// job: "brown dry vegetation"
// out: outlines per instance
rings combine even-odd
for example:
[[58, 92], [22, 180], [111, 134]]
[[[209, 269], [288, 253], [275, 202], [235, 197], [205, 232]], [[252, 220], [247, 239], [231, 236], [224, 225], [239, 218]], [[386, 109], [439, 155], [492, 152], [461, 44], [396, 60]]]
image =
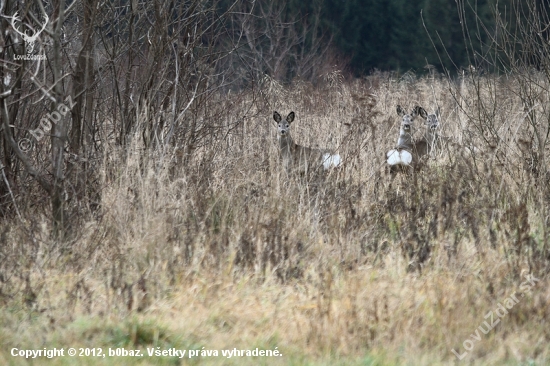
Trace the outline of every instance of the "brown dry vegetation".
[[[218, 129], [194, 147], [191, 157], [180, 149], [148, 152], [137, 133], [123, 152], [106, 133], [102, 138], [106, 156], [99, 166], [99, 208], [83, 208], [66, 244], [60, 246], [50, 237], [51, 223], [40, 199], [21, 207], [22, 215], [1, 222], [0, 307], [0, 363], [25, 364], [25, 359], [11, 357], [10, 348], [73, 347], [191, 349], [276, 349], [284, 355], [279, 358], [249, 358], [197, 357], [182, 364], [397, 364], [426, 365], [459, 363], [451, 349], [464, 353], [463, 343], [485, 319], [485, 315], [518, 289], [528, 273], [541, 280], [524, 296], [490, 333], [482, 335], [463, 361], [475, 364], [547, 364], [550, 359], [550, 293], [547, 275], [550, 263], [547, 231], [550, 197], [545, 147], [532, 137], [547, 133], [548, 93], [535, 93], [538, 99], [528, 111], [516, 78], [476, 77], [454, 82], [435, 76], [420, 78], [375, 74], [365, 79], [345, 81], [335, 72], [317, 86], [298, 82], [288, 88], [266, 79], [257, 95], [249, 92], [212, 96], [202, 118], [216, 120]], [[418, 103], [431, 113], [440, 105], [442, 131], [454, 141], [436, 153], [418, 173], [390, 179], [385, 170], [385, 153], [396, 143], [400, 121], [394, 109], [398, 103], [409, 109]], [[297, 144], [335, 149], [342, 155], [344, 166], [321, 177], [288, 176], [279, 165], [275, 129], [271, 111], [297, 112], [291, 131]], [[178, 364], [178, 359], [142, 357], [141, 364]], [[101, 361], [107, 364], [134, 364], [136, 359], [107, 357]], [[73, 364], [76, 359], [56, 358], [52, 364]], [[82, 364], [96, 364], [97, 358], [78, 358]]]

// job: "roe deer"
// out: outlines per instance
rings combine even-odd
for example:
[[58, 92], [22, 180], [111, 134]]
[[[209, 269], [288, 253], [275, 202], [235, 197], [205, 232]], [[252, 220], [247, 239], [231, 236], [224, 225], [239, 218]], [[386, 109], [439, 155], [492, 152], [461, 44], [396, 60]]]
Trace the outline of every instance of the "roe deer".
[[306, 147], [296, 144], [293, 140], [290, 134], [290, 124], [294, 121], [295, 115], [294, 111], [289, 113], [284, 121], [280, 114], [275, 111], [273, 115], [274, 120], [278, 123], [278, 137], [280, 150], [280, 154], [283, 164], [287, 171], [296, 170], [303, 174], [323, 166], [324, 170], [328, 170], [332, 167], [338, 167], [341, 163], [341, 159], [339, 154], [335, 154], [329, 151]]
[[438, 148], [443, 137], [439, 135], [439, 123], [440, 109], [438, 108], [434, 114], [427, 115], [426, 121], [426, 125], [427, 129], [425, 137], [428, 144], [428, 154], [431, 155], [435, 153]]
[[482, 151], [467, 139], [463, 138], [466, 143], [460, 143], [457, 139], [441, 135], [439, 131], [440, 129], [439, 122], [441, 113], [439, 106], [434, 114], [427, 115], [426, 122], [427, 131], [424, 138], [427, 140], [429, 149], [428, 153], [430, 156], [439, 155], [445, 150], [451, 155], [476, 154], [482, 154]]
[[[436, 131], [438, 123], [435, 117], [436, 124], [434, 124], [434, 119], [429, 117], [426, 111], [421, 107], [417, 105], [409, 115], [401, 106], [397, 105], [396, 111], [402, 118], [399, 135], [396, 148], [391, 150], [387, 154], [387, 162], [390, 166], [390, 172], [394, 172], [400, 168], [409, 167], [418, 168], [423, 157], [429, 154], [437, 138]], [[428, 132], [424, 134], [422, 138], [418, 139], [413, 139], [413, 135], [414, 131], [413, 126], [414, 120], [419, 116], [426, 120], [428, 125]]]

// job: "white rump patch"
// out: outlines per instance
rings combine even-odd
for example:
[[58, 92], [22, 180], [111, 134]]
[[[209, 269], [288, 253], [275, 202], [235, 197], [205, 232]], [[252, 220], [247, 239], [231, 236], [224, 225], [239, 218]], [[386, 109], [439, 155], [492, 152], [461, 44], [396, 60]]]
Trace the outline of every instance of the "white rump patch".
[[387, 163], [392, 166], [397, 165], [410, 165], [412, 161], [412, 154], [409, 152], [405, 150], [398, 150], [392, 149], [394, 150], [390, 150], [387, 154]]
[[332, 167], [338, 167], [341, 163], [341, 159], [339, 154], [336, 154], [324, 153], [322, 157], [323, 165], [324, 166], [324, 170], [328, 170]]

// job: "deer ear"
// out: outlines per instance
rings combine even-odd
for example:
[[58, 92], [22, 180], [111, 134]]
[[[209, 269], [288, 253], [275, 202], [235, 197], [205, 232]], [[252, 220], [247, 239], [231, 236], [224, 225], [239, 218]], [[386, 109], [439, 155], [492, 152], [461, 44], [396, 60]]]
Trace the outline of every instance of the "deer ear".
[[399, 105], [397, 105], [396, 110], [398, 115], [400, 116], [404, 116], [406, 113], [404, 109]]
[[288, 116], [287, 115], [286, 120], [289, 124], [292, 123], [295, 117], [295, 113], [293, 111], [291, 112], [290, 112]]
[[276, 111], [274, 111], [273, 115], [273, 119], [278, 123], [282, 120], [282, 118], [280, 114]]
[[424, 108], [420, 107], [421, 106], [416, 106], [413, 113], [415, 114], [413, 115], [420, 115], [422, 118], [426, 119], [428, 115]]

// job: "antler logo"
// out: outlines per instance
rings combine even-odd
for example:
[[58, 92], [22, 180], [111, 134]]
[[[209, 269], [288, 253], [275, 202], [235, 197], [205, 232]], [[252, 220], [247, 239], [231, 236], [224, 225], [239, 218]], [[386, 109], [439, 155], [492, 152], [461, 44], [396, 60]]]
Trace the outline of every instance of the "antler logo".
[[44, 24], [40, 30], [31, 36], [27, 35], [26, 32], [22, 32], [16, 27], [15, 22], [18, 21], [22, 23], [20, 19], [18, 19], [18, 12], [16, 12], [11, 20], [11, 24], [14, 30], [19, 34], [20, 34], [27, 45], [27, 54], [29, 55], [33, 52], [35, 43], [39, 36], [45, 28], [49, 20], [48, 14], [44, 14], [45, 21]]

